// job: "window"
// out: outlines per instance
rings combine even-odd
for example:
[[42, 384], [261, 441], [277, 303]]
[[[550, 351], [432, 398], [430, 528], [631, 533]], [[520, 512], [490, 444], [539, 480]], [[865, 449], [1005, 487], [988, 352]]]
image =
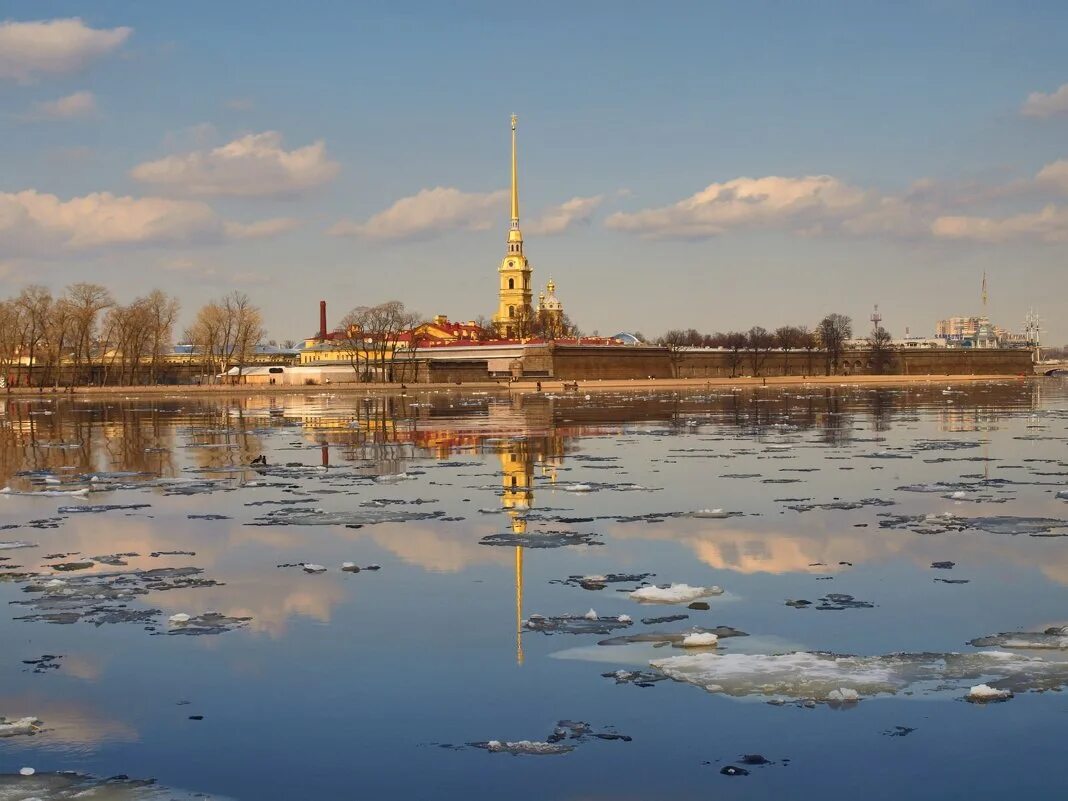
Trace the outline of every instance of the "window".
[[269, 367], [269, 373], [274, 374], [279, 374], [284, 372], [284, 368], [280, 367]]
[[509, 306], [508, 309], [508, 314], [509, 318], [514, 318], [515, 316], [515, 307], [513, 306]]
[[514, 289], [514, 279], [509, 277], [508, 282], [508, 289]]

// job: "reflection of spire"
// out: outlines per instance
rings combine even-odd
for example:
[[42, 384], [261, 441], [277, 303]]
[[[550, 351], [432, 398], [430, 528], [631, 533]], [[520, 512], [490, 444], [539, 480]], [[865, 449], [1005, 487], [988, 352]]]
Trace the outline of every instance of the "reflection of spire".
[[524, 661], [524, 656], [522, 640], [523, 602], [523, 548], [518, 545], [515, 549], [515, 595], [516, 617], [516, 654], [517, 664], [522, 665]]

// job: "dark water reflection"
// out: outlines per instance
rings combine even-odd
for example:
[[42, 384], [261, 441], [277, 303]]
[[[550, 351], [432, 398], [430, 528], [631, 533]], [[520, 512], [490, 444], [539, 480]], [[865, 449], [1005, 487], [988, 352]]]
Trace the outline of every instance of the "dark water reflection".
[[[1023, 692], [1003, 705], [968, 705], [959, 686], [883, 694], [850, 706], [769, 705], [760, 692], [730, 697], [669, 680], [645, 688], [601, 677], [681, 653], [645, 642], [599, 647], [602, 636], [520, 632], [530, 614], [632, 616], [632, 633], [730, 625], [751, 635], [722, 641], [721, 654], [967, 652], [972, 638], [1004, 631], [1036, 631], [1068, 623], [1068, 540], [995, 527], [920, 533], [921, 526], [890, 526], [887, 515], [1026, 518], [1068, 521], [1068, 382], [1047, 380], [951, 386], [771, 388], [741, 391], [513, 397], [452, 392], [388, 398], [322, 394], [244, 399], [4, 400], [0, 437], [0, 542], [26, 541], [36, 547], [0, 550], [0, 716], [41, 718], [41, 734], [0, 739], [0, 774], [23, 767], [158, 778], [164, 785], [239, 799], [352, 798], [478, 798], [501, 793], [528, 799], [730, 798], [1057, 797], [1068, 776], [1059, 743], [1068, 706], [1061, 692]], [[144, 623], [28, 623], [35, 582], [173, 567], [198, 567], [209, 585], [153, 591], [122, 601], [128, 609], [157, 612]], [[591, 591], [559, 579], [609, 573], [656, 573], [652, 582], [724, 587], [706, 611], [635, 604], [614, 584]], [[544, 740], [562, 719], [632, 736], [631, 742], [585, 737], [563, 756], [516, 756], [457, 745], [479, 741]], [[169, 615], [209, 611], [251, 619], [245, 628], [201, 637], [167, 636]], [[737, 778], [718, 773], [748, 752], [777, 762]], [[827, 593], [850, 594], [874, 607], [817, 611]], [[644, 626], [641, 617], [688, 614], [682, 623]], [[56, 669], [23, 664], [45, 654], [60, 655]], [[93, 566], [64, 574], [53, 566], [87, 558]], [[540, 548], [555, 536], [571, 537], [574, 544]], [[343, 572], [343, 561], [380, 571]], [[323, 565], [325, 573], [305, 573], [298, 563]], [[814, 601], [808, 609], [785, 606], [787, 599]], [[121, 566], [92, 560], [121, 554]]]

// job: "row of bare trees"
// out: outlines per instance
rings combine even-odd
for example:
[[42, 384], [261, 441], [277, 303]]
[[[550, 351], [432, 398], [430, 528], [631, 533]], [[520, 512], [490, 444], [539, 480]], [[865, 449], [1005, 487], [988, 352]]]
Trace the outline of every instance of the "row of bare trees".
[[[41, 285], [28, 285], [16, 296], [0, 300], [0, 378], [3, 384], [57, 388], [96, 384], [128, 385], [160, 383], [175, 366], [171, 353], [180, 306], [177, 299], [157, 289], [122, 305], [104, 285], [82, 282], [70, 285], [57, 295]], [[234, 292], [201, 308], [185, 336], [194, 347], [188, 355], [189, 365], [217, 374], [231, 366], [247, 364], [252, 351], [265, 335], [261, 312], [243, 292]]]
[[17, 296], [0, 301], [0, 374], [5, 382], [38, 387], [97, 383], [127, 384], [156, 381], [164, 353], [169, 348], [179, 308], [177, 300], [157, 289], [124, 305], [116, 302], [108, 289], [98, 284], [80, 282], [69, 286], [57, 297], [43, 285], [26, 286]]
[[[802, 326], [782, 326], [772, 331], [756, 325], [747, 331], [718, 332], [713, 334], [703, 334], [695, 329], [673, 329], [664, 334], [656, 343], [678, 350], [682, 348], [717, 348], [725, 350], [733, 378], [747, 361], [753, 376], [760, 376], [774, 353], [781, 354], [783, 374], [789, 372], [790, 352], [804, 351], [806, 355], [806, 374], [812, 374], [816, 354], [821, 355], [826, 375], [837, 373], [846, 346], [853, 335], [852, 321], [848, 316], [836, 313], [826, 315], [813, 329]], [[874, 329], [866, 340], [871, 372], [884, 373], [891, 369], [893, 361], [892, 337], [882, 326]]]

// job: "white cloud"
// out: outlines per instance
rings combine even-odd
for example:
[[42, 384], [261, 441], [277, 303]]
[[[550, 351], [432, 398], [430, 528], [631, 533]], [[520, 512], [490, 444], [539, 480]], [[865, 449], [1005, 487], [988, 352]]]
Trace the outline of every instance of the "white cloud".
[[392, 240], [425, 238], [453, 230], [486, 230], [496, 223], [505, 224], [508, 190], [501, 190], [485, 193], [467, 193], [451, 187], [437, 187], [432, 189], [424, 189], [414, 195], [400, 199], [387, 209], [374, 215], [364, 223], [344, 220], [338, 222], [329, 230], [330, 234], [338, 236], [356, 235], [378, 240]]
[[863, 207], [866, 201], [866, 193], [827, 175], [792, 177], [772, 176], [754, 178], [742, 177], [722, 183], [714, 183], [690, 197], [669, 206], [630, 213], [618, 212], [607, 218], [606, 225], [610, 228], [656, 238], [700, 238], [716, 236], [734, 229], [759, 226], [784, 226], [803, 231], [830, 221], [837, 221]]
[[203, 196], [280, 196], [293, 195], [331, 181], [339, 172], [340, 166], [327, 158], [324, 142], [320, 140], [308, 146], [285, 151], [281, 134], [270, 131], [246, 135], [220, 147], [171, 156], [138, 165], [131, 172], [133, 179], [181, 194]]
[[1021, 107], [1021, 114], [1032, 117], [1045, 118], [1062, 114], [1068, 114], [1068, 83], [1062, 85], [1052, 93], [1032, 92]]
[[604, 201], [604, 194], [590, 197], [575, 197], [563, 203], [548, 209], [529, 223], [522, 224], [524, 231], [537, 235], [549, 235], [562, 233], [575, 224], [588, 224], [594, 213]]
[[1039, 186], [1052, 188], [1068, 194], [1068, 159], [1060, 159], [1044, 166], [1036, 175], [1035, 181]]
[[132, 33], [132, 28], [95, 29], [88, 27], [78, 18], [26, 22], [6, 21], [0, 23], [0, 78], [26, 82], [40, 74], [61, 74], [79, 71], [92, 61], [117, 49]]
[[15, 193], [0, 193], [0, 257], [25, 253], [42, 253], [91, 250], [110, 246], [184, 244], [273, 235], [292, 227], [292, 222], [268, 221], [246, 224], [229, 223], [221, 219], [208, 205], [201, 202], [152, 197], [137, 198], [102, 192], [64, 200], [56, 196], [30, 189]]
[[934, 220], [931, 227], [932, 235], [942, 238], [993, 243], [1028, 239], [1049, 243], [1068, 242], [1068, 208], [1049, 204], [1039, 212], [1025, 213], [1000, 218], [973, 216], [942, 216]]
[[95, 97], [90, 91], [80, 91], [52, 101], [43, 101], [35, 103], [24, 119], [33, 120], [64, 120], [87, 117], [95, 114], [97, 108]]
[[233, 239], [247, 239], [268, 238], [276, 236], [294, 229], [299, 225], [301, 221], [291, 218], [273, 218], [249, 223], [226, 222], [225, 231]]

